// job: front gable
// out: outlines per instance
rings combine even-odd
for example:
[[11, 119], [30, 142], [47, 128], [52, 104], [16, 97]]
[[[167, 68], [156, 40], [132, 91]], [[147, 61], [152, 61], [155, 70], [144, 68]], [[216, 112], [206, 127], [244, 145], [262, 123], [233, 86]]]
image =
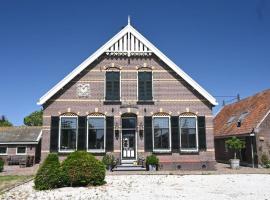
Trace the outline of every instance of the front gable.
[[42, 105], [50, 99], [63, 88], [73, 80], [81, 73], [87, 68], [93, 64], [97, 59], [104, 55], [111, 56], [135, 57], [156, 57], [162, 61], [171, 71], [175, 73], [181, 77], [181, 79], [194, 89], [212, 105], [217, 105], [216, 99], [212, 96], [197, 83], [166, 56], [160, 51], [150, 42], [135, 29], [129, 24], [124, 28], [105, 44], [76, 68], [62, 80], [57, 84], [43, 96], [42, 96], [38, 102], [38, 105]]

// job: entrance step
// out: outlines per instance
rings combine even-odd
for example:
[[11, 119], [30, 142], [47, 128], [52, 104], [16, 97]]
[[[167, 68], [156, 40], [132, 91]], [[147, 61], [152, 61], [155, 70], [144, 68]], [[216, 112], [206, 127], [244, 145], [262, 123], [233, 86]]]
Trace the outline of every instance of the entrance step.
[[116, 167], [111, 170], [114, 171], [146, 171], [146, 167], [145, 169], [144, 167], [140, 165], [128, 164], [120, 164], [122, 165], [117, 165]]

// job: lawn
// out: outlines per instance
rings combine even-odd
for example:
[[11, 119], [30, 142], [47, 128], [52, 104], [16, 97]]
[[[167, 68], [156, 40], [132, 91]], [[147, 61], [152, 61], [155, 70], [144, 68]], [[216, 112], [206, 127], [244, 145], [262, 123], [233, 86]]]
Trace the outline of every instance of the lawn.
[[34, 176], [20, 176], [9, 175], [5, 176], [0, 176], [0, 194], [6, 189], [15, 185], [19, 183], [24, 182], [32, 178]]

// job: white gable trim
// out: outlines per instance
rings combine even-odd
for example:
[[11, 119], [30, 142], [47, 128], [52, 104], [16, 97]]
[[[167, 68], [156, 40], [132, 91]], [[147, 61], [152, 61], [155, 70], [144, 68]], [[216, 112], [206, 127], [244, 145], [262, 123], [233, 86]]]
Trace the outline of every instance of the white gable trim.
[[195, 81], [188, 75], [182, 70], [172, 61], [160, 51], [150, 42], [136, 30], [129, 24], [119, 32], [112, 38], [89, 57], [77, 67], [69, 74], [44, 95], [40, 98], [37, 104], [42, 105], [61, 89], [69, 82], [88, 66], [104, 53], [109, 51], [112, 46], [116, 43], [128, 33], [129, 33], [134, 36], [143, 44], [147, 47], [147, 51], [151, 51], [152, 52], [157, 56], [173, 70], [179, 75], [187, 82], [204, 97], [213, 105], [218, 105], [216, 99], [212, 96], [205, 90]]

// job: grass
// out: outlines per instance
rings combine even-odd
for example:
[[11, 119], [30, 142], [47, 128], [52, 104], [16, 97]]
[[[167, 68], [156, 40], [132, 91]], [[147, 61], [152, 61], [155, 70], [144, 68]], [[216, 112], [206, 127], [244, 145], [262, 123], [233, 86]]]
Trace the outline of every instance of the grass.
[[0, 194], [6, 189], [15, 185], [23, 182], [28, 180], [32, 178], [34, 176], [18, 176], [12, 175], [8, 175], [6, 176], [0, 176]]

